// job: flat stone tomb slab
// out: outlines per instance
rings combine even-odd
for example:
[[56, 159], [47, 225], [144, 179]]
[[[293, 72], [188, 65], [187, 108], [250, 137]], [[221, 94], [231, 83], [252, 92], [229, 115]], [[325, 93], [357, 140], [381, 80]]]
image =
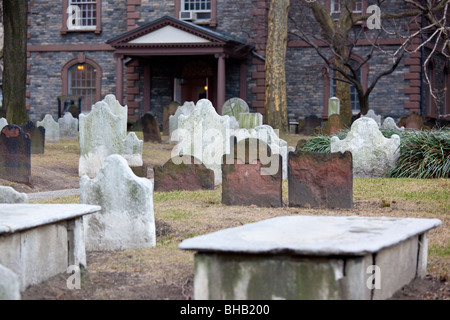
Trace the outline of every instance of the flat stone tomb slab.
[[0, 209], [0, 264], [16, 273], [20, 281], [20, 291], [24, 290], [30, 285], [39, 283], [59, 273], [66, 272], [68, 265], [86, 266], [86, 257], [83, 222], [82, 217], [100, 210], [100, 206], [80, 204], [1, 204]]
[[[195, 270], [194, 293], [195, 299], [387, 299], [416, 277], [422, 277], [426, 274], [427, 246], [427, 231], [442, 224], [438, 219], [351, 217], [288, 216], [275, 218], [184, 240], [179, 246], [180, 249], [197, 251], [195, 258]], [[372, 276], [372, 270], [379, 270], [373, 285], [369, 278]]]

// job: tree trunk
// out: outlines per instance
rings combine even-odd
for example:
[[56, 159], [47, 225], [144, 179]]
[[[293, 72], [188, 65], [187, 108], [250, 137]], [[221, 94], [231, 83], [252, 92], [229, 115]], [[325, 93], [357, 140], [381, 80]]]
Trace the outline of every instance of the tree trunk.
[[265, 111], [266, 123], [275, 129], [279, 129], [283, 133], [288, 132], [287, 101], [286, 96], [285, 60], [287, 44], [287, 24], [289, 5], [289, 0], [271, 0], [268, 15], [268, 35], [266, 49], [265, 76]]
[[[346, 82], [338, 80], [341, 79], [345, 79], [343, 75], [336, 71], [336, 86], [335, 95], [340, 101], [340, 115], [343, 122], [348, 125], [351, 123], [352, 111], [351, 101], [350, 94], [350, 85]], [[346, 70], [346, 67], [343, 66], [341, 61], [336, 56], [334, 62], [337, 68]]]
[[4, 45], [3, 60], [4, 58], [3, 85], [3, 106], [6, 111], [7, 123], [21, 125], [25, 123], [28, 119], [26, 108], [26, 65], [27, 21], [27, 13], [28, 5], [27, 0], [3, 0]]

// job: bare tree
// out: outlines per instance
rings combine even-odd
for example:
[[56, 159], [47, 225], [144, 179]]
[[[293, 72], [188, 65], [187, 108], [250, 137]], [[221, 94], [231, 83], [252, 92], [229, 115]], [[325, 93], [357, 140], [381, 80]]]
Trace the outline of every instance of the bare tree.
[[4, 65], [3, 80], [3, 107], [5, 108], [8, 123], [21, 125], [28, 120], [25, 101], [26, 101], [26, 54], [27, 32], [27, 14], [28, 4], [27, 0], [3, 0], [4, 45], [3, 52], [3, 61]]
[[283, 132], [288, 132], [286, 89], [285, 60], [287, 45], [287, 20], [289, 8], [289, 0], [271, 0], [268, 15], [268, 34], [266, 48], [265, 73], [265, 83], [266, 87], [265, 94], [265, 115], [267, 124]]

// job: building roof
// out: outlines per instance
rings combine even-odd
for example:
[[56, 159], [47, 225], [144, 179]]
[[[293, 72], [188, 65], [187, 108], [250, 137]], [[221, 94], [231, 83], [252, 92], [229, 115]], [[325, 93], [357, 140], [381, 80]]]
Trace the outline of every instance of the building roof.
[[165, 16], [137, 28], [117, 36], [107, 41], [118, 53], [129, 55], [152, 55], [209, 54], [224, 53], [233, 57], [243, 57], [249, 53], [254, 47], [230, 35], [203, 27], [187, 21], [183, 21], [169, 16]]

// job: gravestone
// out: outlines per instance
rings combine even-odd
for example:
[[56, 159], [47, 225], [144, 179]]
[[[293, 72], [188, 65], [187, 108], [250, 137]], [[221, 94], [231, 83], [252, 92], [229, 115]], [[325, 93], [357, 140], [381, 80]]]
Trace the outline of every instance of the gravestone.
[[280, 138], [275, 130], [271, 126], [267, 125], [262, 125], [250, 130], [242, 129], [232, 132], [236, 137], [237, 142], [244, 139], [251, 138], [259, 139], [265, 142], [270, 147], [272, 154], [280, 154], [282, 157], [282, 176], [284, 180], [287, 179], [287, 159], [289, 151], [293, 151], [296, 149], [289, 146], [286, 141]]
[[386, 117], [382, 124], [381, 129], [388, 130], [404, 130], [404, 127], [399, 128], [395, 122], [395, 120], [394, 119], [390, 117]]
[[16, 273], [9, 269], [1, 265], [0, 266], [0, 301], [9, 300], [21, 300], [20, 286], [20, 282], [19, 278]]
[[37, 121], [36, 127], [43, 126], [45, 129], [45, 141], [48, 142], [54, 143], [58, 143], [60, 138], [60, 128], [58, 122], [56, 122], [50, 114], [46, 114], [46, 115], [42, 121]]
[[178, 102], [172, 101], [169, 105], [164, 107], [163, 112], [163, 135], [165, 136], [169, 136], [170, 132], [170, 127], [169, 118], [174, 115], [178, 107], [180, 106]]
[[340, 153], [332, 153], [300, 152], [289, 152], [288, 197], [290, 207], [309, 207], [318, 208], [322, 207], [331, 208], [353, 208], [353, 185], [352, 162], [352, 156], [350, 152]]
[[339, 98], [335, 97], [331, 97], [328, 102], [328, 117], [329, 117], [333, 114], [340, 114], [340, 102]]
[[264, 141], [257, 139], [250, 138], [237, 142], [231, 149], [231, 153], [223, 156], [222, 173], [222, 203], [228, 205], [237, 205], [246, 206], [255, 205], [259, 207], [282, 207], [282, 180], [281, 155], [271, 153], [270, 148]]
[[1, 130], [4, 126], [8, 125], [7, 120], [4, 118], [0, 118], [0, 132]]
[[122, 133], [124, 137], [127, 133], [127, 129], [128, 109], [127, 105], [123, 106], [122, 106], [113, 94], [109, 94], [105, 96], [105, 98], [101, 101], [104, 101], [108, 106], [112, 113], [113, 114], [117, 116], [121, 119], [122, 129]]
[[119, 115], [114, 115], [109, 106], [105, 101], [98, 101], [92, 108], [90, 113], [86, 115], [80, 113], [79, 124], [80, 129], [79, 134], [80, 149], [79, 170], [79, 176], [87, 175], [93, 178], [101, 168], [104, 160], [108, 155], [115, 154], [123, 155], [129, 162], [130, 166], [143, 166], [142, 155], [142, 142], [136, 136], [134, 132], [130, 132], [127, 136], [123, 126], [123, 118]]
[[154, 167], [154, 179], [155, 191], [194, 190], [214, 190], [215, 183], [214, 182], [214, 171], [205, 167], [199, 160], [192, 156], [176, 156], [170, 159], [163, 165]]
[[28, 198], [27, 194], [18, 192], [11, 187], [9, 186], [0, 186], [0, 203], [11, 203], [9, 204], [16, 203], [28, 203]]
[[394, 133], [389, 139], [385, 138], [379, 129], [377, 123], [373, 119], [366, 117], [361, 117], [352, 124], [351, 129], [344, 140], [341, 140], [335, 136], [330, 139], [330, 144], [331, 152], [340, 152], [351, 151], [353, 159], [353, 177], [382, 177], [386, 175], [390, 169], [394, 167], [399, 156], [400, 137]]
[[399, 127], [403, 126], [407, 129], [415, 129], [420, 130], [424, 128], [425, 126], [423, 120], [421, 116], [414, 112], [408, 116], [408, 117], [401, 118], [398, 124]]
[[193, 111], [195, 107], [194, 103], [190, 101], [186, 101], [182, 106], [178, 107], [174, 115], [169, 116], [169, 135], [170, 141], [176, 141], [178, 140], [177, 136], [172, 134], [177, 131], [176, 130], [178, 127], [178, 123], [180, 115], [184, 115], [187, 116]]
[[248, 105], [243, 99], [239, 98], [231, 98], [224, 103], [222, 107], [222, 115], [234, 116], [239, 122], [240, 118], [240, 114], [243, 113], [249, 113], [249, 109]]
[[31, 154], [44, 154], [45, 146], [45, 128], [42, 126], [36, 127], [33, 122], [34, 121], [29, 120], [26, 124], [22, 126], [22, 130], [30, 135], [31, 143]]
[[147, 112], [149, 113], [145, 113], [141, 118], [141, 120], [144, 142], [152, 141], [150, 142], [161, 142], [161, 136], [160, 129], [158, 123], [158, 119], [153, 113]]
[[79, 120], [78, 119], [73, 117], [72, 113], [68, 112], [65, 112], [64, 117], [58, 119], [58, 122], [60, 130], [60, 138], [64, 139], [68, 139], [77, 140], [78, 138], [78, 124]]
[[366, 117], [371, 118], [376, 122], [379, 127], [381, 126], [381, 115], [376, 115], [374, 111], [371, 109], [366, 113], [367, 114], [362, 116], [362, 117]]
[[263, 115], [260, 113], [246, 113], [242, 112], [244, 113], [240, 113], [239, 122], [239, 128], [252, 129], [259, 126], [263, 125]]
[[101, 210], [85, 218], [86, 251], [118, 250], [151, 247], [156, 245], [153, 199], [153, 185], [150, 179], [135, 177], [127, 162], [121, 155], [111, 155], [105, 159], [102, 168], [94, 179], [89, 179], [86, 175], [80, 178], [80, 203], [97, 205], [101, 206]]
[[0, 177], [7, 180], [31, 185], [31, 160], [30, 149], [31, 143], [29, 134], [23, 132], [19, 126], [11, 124], [6, 126], [1, 130], [0, 139]]
[[348, 129], [348, 128], [342, 120], [339, 114], [332, 114], [328, 119], [320, 131], [322, 135], [331, 136], [343, 130]]
[[319, 127], [320, 128], [322, 121], [320, 118], [315, 115], [311, 115], [306, 117], [305, 118], [302, 122], [302, 124], [301, 125], [299, 121], [298, 132], [299, 134], [308, 135], [314, 135], [317, 127]]
[[208, 168], [213, 170], [215, 175], [215, 183], [219, 184], [222, 178], [221, 169], [221, 165], [222, 155], [226, 153], [229, 149], [230, 143], [230, 117], [218, 115], [211, 102], [206, 99], [200, 99], [190, 114], [186, 116], [182, 114], [179, 115], [177, 132], [172, 132], [177, 139], [177, 144], [172, 151], [172, 157], [176, 155], [192, 155], [198, 159]]

